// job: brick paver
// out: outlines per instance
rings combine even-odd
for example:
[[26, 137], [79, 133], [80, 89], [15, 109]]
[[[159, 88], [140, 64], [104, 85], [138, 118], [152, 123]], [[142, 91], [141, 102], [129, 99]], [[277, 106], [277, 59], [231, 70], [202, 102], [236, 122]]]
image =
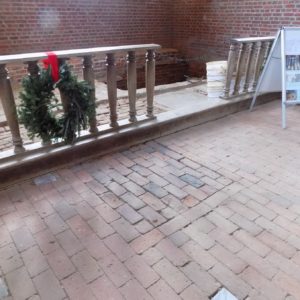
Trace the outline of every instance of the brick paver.
[[0, 191], [0, 280], [9, 289], [9, 299], [108, 299], [201, 300], [210, 299], [221, 287], [225, 287], [240, 300], [291, 300], [300, 299], [300, 185], [298, 149], [300, 128], [298, 119], [299, 107], [289, 110], [289, 130], [280, 129], [280, 105], [272, 103], [258, 108], [254, 113], [243, 112], [226, 118], [164, 137], [130, 149], [52, 172], [56, 177], [56, 181], [50, 184], [35, 185], [33, 180], [17, 184]]

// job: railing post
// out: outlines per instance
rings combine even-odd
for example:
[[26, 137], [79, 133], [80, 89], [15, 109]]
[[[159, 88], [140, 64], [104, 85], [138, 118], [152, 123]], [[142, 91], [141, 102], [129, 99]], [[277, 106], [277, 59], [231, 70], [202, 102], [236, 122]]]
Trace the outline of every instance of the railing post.
[[248, 55], [246, 64], [245, 79], [243, 90], [244, 93], [248, 92], [250, 81], [251, 69], [251, 65], [253, 60], [254, 54], [253, 47], [254, 49], [254, 43], [249, 43], [248, 48]]
[[[96, 98], [95, 93], [95, 78], [93, 66], [93, 61], [91, 56], [84, 56], [83, 59], [83, 77], [85, 81], [89, 83], [89, 85], [93, 88], [92, 95], [92, 100], [95, 105]], [[98, 132], [96, 116], [96, 112], [95, 115], [89, 120], [90, 126], [90, 131], [92, 134]]]
[[233, 95], [237, 95], [239, 93], [240, 89], [240, 84], [242, 76], [243, 69], [243, 65], [242, 64], [244, 59], [245, 53], [245, 44], [243, 43], [241, 43], [239, 51], [238, 62], [237, 60], [236, 78], [234, 88]]
[[129, 51], [127, 57], [127, 82], [129, 101], [129, 121], [131, 122], [135, 122], [137, 121], [136, 114], [136, 99], [137, 81], [136, 60], [134, 51]]
[[[69, 109], [68, 96], [67, 98], [61, 90], [60, 91], [60, 96], [63, 107], [64, 112], [67, 113]], [[59, 58], [58, 61], [59, 61], [59, 65], [60, 67], [64, 64], [66, 63], [67, 58]]]
[[33, 77], [37, 77], [39, 76], [39, 72], [38, 61], [28, 61], [27, 63], [26, 61], [27, 67], [27, 69], [29, 76]]
[[5, 64], [0, 64], [0, 98], [2, 99], [2, 103], [5, 115], [11, 132], [13, 145], [14, 145], [14, 153], [21, 153], [25, 151], [20, 133], [19, 125], [17, 116], [17, 112], [13, 93], [9, 76], [8, 77], [8, 72], [5, 67]]
[[110, 109], [110, 122], [111, 120], [110, 126], [113, 127], [118, 127], [117, 116], [117, 83], [116, 74], [115, 57], [113, 53], [108, 53], [106, 58], [107, 74], [107, 85], [108, 97]]
[[235, 67], [236, 57], [236, 53], [235, 49], [236, 45], [231, 43], [228, 58], [228, 64], [226, 74], [226, 79], [225, 83], [224, 94], [223, 98], [229, 98], [230, 91], [231, 87], [232, 77], [233, 79], [233, 74]]
[[254, 71], [254, 78], [252, 88], [253, 92], [254, 90], [255, 92], [256, 88], [260, 74], [261, 70], [262, 62], [263, 59], [262, 42], [258, 42], [256, 45], [256, 57]]
[[264, 50], [264, 55], [262, 63], [262, 65], [265, 64], [266, 60], [267, 61], [269, 54], [272, 43], [273, 42], [268, 41], [270, 42], [265, 42], [263, 46]]
[[154, 116], [153, 111], [154, 93], [155, 83], [155, 51], [153, 50], [147, 50], [146, 59], [146, 83], [147, 103], [147, 117], [152, 117]]
[[[39, 76], [39, 72], [38, 61], [28, 61], [27, 63], [26, 61], [27, 67], [28, 75], [33, 78], [35, 78]], [[52, 144], [52, 141], [50, 140], [44, 141], [43, 139], [42, 144], [43, 146], [47, 146]]]

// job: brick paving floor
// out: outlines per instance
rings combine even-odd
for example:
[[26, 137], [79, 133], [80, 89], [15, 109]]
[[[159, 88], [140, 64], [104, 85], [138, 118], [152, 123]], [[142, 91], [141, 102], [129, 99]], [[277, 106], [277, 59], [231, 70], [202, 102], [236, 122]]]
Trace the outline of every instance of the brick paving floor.
[[1, 192], [0, 213], [0, 276], [8, 287], [11, 294], [7, 299], [84, 299], [177, 300], [207, 300], [224, 286], [239, 299], [300, 300], [300, 160], [298, 155], [300, 130], [297, 106], [289, 111], [290, 128], [284, 131], [280, 129], [280, 105], [273, 103], [261, 107], [254, 113], [243, 112], [212, 123], [196, 127], [114, 154], [53, 172], [57, 180], [47, 184], [35, 185], [33, 181], [21, 183]]

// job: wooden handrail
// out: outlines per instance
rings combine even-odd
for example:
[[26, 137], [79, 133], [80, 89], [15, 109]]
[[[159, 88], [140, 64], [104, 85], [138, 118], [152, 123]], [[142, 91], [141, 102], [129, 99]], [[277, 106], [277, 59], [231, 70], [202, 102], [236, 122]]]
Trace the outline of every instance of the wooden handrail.
[[267, 37], [257, 37], [241, 38], [235, 38], [231, 39], [232, 42], [241, 43], [249, 43], [260, 42], [273, 41], [275, 38], [275, 36], [271, 36]]
[[[54, 51], [58, 58], [80, 57], [83, 56], [101, 54], [106, 54], [127, 52], [131, 51], [152, 50], [160, 49], [162, 46], [155, 44], [142, 44], [138, 45], [131, 45], [108, 47], [101, 47], [80, 49], [64, 50]], [[19, 62], [24, 62], [35, 61], [47, 58], [46, 52], [37, 52], [35, 53], [18, 54], [8, 55], [0, 55], [0, 64], [5, 64]]]

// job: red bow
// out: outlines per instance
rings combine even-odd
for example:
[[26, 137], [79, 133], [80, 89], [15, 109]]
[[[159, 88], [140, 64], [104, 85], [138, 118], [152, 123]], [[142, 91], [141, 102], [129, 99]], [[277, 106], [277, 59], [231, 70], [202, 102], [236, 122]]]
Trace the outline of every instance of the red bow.
[[46, 53], [48, 57], [48, 58], [43, 60], [44, 68], [47, 69], [51, 66], [51, 72], [52, 78], [55, 84], [59, 79], [59, 65], [57, 55], [53, 52], [48, 52]]

